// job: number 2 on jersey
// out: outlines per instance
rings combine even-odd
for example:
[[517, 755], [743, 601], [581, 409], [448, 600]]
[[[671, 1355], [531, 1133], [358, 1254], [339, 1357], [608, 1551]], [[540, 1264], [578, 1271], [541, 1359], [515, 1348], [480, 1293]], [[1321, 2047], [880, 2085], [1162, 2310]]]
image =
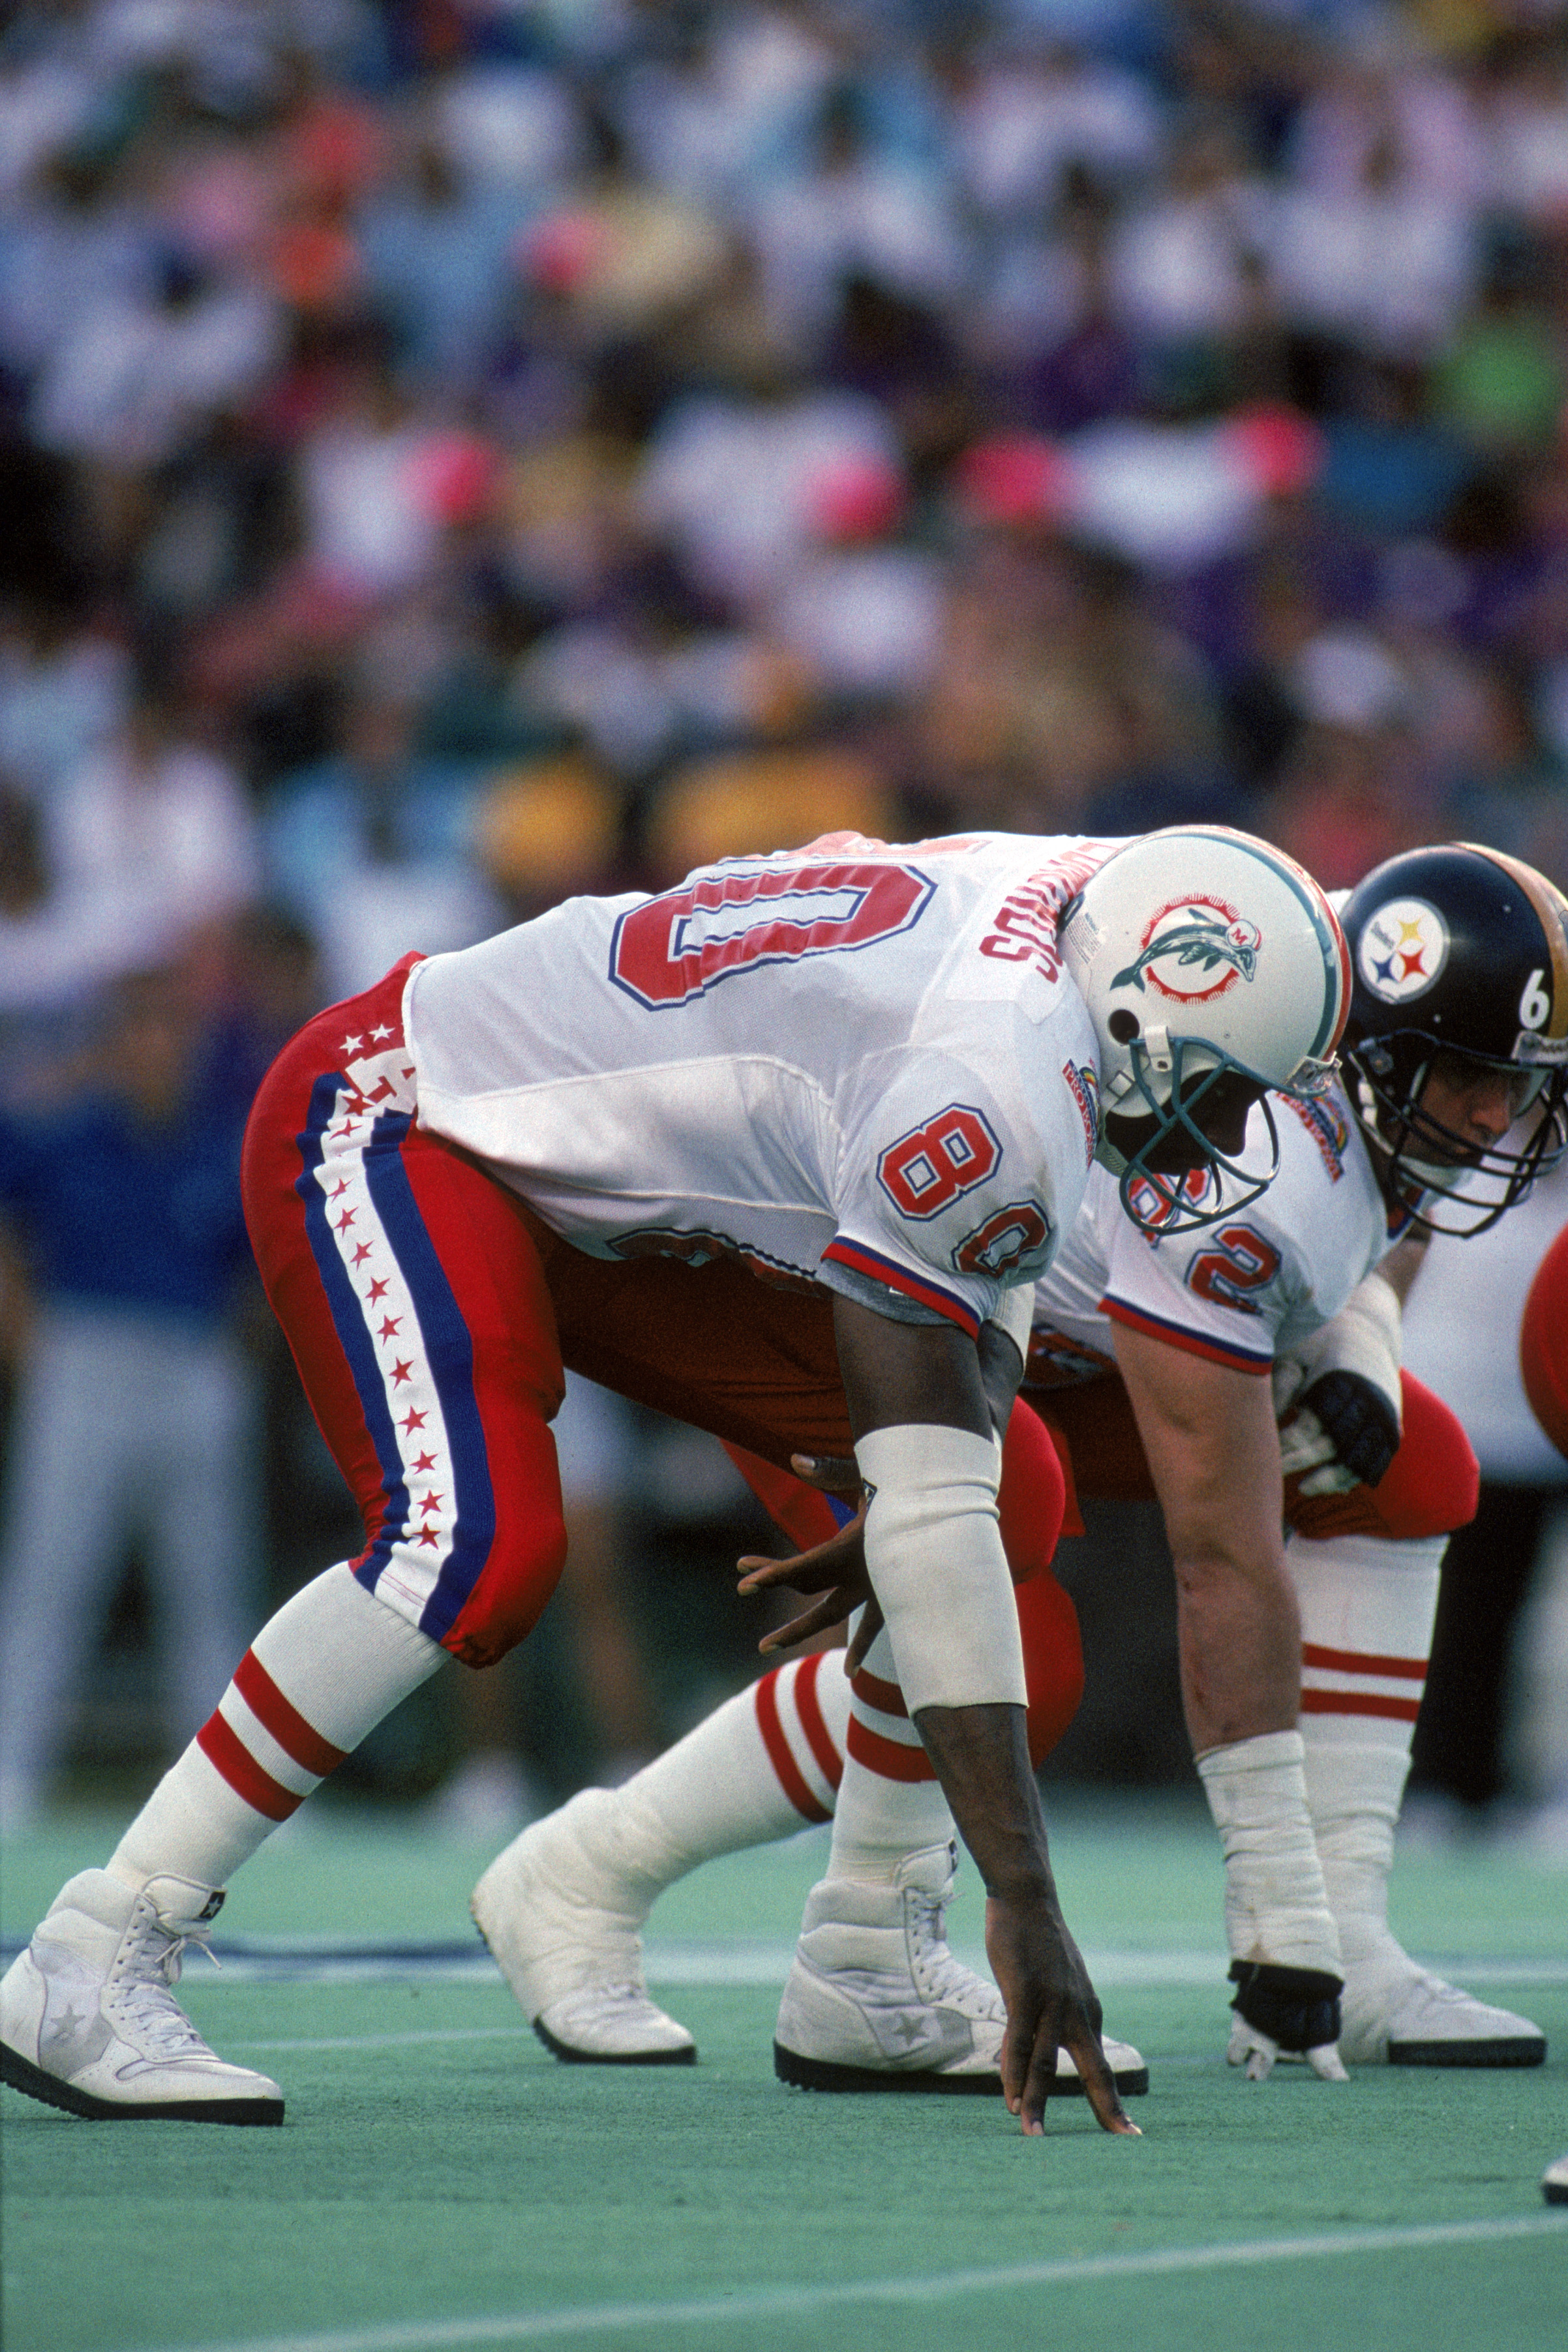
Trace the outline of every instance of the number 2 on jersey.
[[862, 949], [912, 928], [932, 896], [934, 886], [918, 868], [848, 862], [717, 872], [639, 904], [618, 921], [611, 946], [610, 979], [652, 1011], [678, 1006], [741, 971], [823, 953]]
[[1188, 1286], [1210, 1302], [1257, 1314], [1258, 1302], [1246, 1294], [1266, 1287], [1280, 1268], [1280, 1253], [1251, 1225], [1237, 1223], [1223, 1227], [1215, 1237], [1220, 1246], [1203, 1252], [1193, 1260], [1187, 1274]]

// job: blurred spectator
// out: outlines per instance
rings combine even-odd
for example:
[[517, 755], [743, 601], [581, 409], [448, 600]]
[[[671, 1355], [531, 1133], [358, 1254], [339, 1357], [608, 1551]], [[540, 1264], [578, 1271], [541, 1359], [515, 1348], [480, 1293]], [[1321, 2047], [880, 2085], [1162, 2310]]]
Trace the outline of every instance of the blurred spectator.
[[195, 715], [174, 661], [156, 648], [138, 667], [128, 710], [112, 737], [62, 774], [41, 809], [52, 887], [83, 928], [100, 926], [106, 937], [131, 940], [141, 961], [176, 950], [194, 929], [232, 913], [256, 894], [258, 871], [251, 813], [234, 770], [192, 737]]
[[249, 1372], [231, 1325], [237, 1297], [249, 1270], [237, 1184], [240, 1136], [248, 1100], [208, 1058], [201, 1023], [180, 974], [169, 968], [121, 980], [106, 1008], [100, 1048], [76, 1085], [50, 1104], [0, 1113], [0, 1211], [26, 1276], [28, 1316], [6, 1324], [18, 1350], [0, 1582], [0, 1812], [13, 1828], [36, 1811], [66, 1743], [76, 1683], [132, 1544], [142, 1556], [157, 1621], [166, 1696], [164, 1734], [177, 1750], [210, 1711], [246, 1636], [258, 1597], [256, 1452]]
[[[1568, 48], [1551, 7], [1286, 0], [1159, 11], [1142, 0], [759, 0], [659, 8], [598, 0], [375, 7], [370, 0], [28, 4], [0, 23], [0, 1100], [79, 1037], [94, 989], [196, 938], [229, 1020], [247, 958], [323, 996], [580, 889], [673, 880], [672, 863], [848, 825], [1104, 830], [1203, 817], [1269, 830], [1335, 885], [1409, 841], [1461, 834], [1514, 850], [1568, 883]], [[265, 1022], [234, 1047], [253, 1069]]]
[[504, 912], [468, 855], [475, 782], [469, 772], [426, 760], [417, 750], [418, 707], [401, 698], [395, 679], [372, 677], [358, 681], [345, 708], [340, 751], [319, 765], [281, 782], [272, 797], [262, 833], [269, 882], [279, 899], [306, 925], [319, 945], [326, 999], [330, 1003], [367, 986], [410, 948], [435, 952], [468, 944], [500, 926]]

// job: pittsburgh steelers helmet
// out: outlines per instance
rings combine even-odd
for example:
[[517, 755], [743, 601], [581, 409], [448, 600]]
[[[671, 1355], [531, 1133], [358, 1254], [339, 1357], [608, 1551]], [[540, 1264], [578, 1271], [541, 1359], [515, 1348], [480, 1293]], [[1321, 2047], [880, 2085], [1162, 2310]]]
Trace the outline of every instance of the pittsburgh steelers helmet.
[[[1379, 866], [1348, 896], [1341, 916], [1352, 955], [1353, 982], [1344, 1055], [1352, 1108], [1366, 1135], [1386, 1158], [1386, 1183], [1396, 1202], [1434, 1231], [1469, 1235], [1493, 1224], [1568, 1150], [1568, 898], [1540, 873], [1500, 851], [1468, 844], [1449, 844], [1403, 853]], [[1467, 1069], [1503, 1075], [1513, 1124], [1495, 1146], [1477, 1147], [1422, 1108], [1422, 1095], [1436, 1063], [1462, 1081]]]
[[[1098, 1158], [1119, 1177], [1123, 1206], [1145, 1230], [1166, 1234], [1211, 1223], [1258, 1197], [1278, 1171], [1278, 1138], [1266, 1099], [1268, 1089], [1299, 1095], [1320, 1092], [1328, 1084], [1350, 1000], [1347, 945], [1326, 898], [1311, 877], [1275, 847], [1228, 827], [1172, 826], [1128, 843], [1110, 857], [1064, 910], [1058, 935], [1065, 962], [1089, 1011], [1099, 1040], [1101, 1096]], [[1273, 1147], [1271, 1165], [1260, 1172], [1252, 1155], [1240, 1163], [1249, 1109], [1259, 1103]]]

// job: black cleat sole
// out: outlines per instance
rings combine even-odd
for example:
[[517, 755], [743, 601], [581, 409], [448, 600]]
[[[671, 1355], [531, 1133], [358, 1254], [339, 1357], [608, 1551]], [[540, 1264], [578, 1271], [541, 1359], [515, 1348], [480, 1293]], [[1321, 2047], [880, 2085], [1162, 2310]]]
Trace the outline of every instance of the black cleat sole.
[[1524, 2036], [1483, 2042], [1442, 2040], [1390, 2042], [1387, 2063], [1391, 2065], [1456, 2068], [1521, 2069], [1543, 2064], [1548, 2052], [1544, 2037]]
[[[775, 2041], [773, 2050], [775, 2076], [785, 2084], [807, 2090], [840, 2094], [892, 2093], [957, 2095], [1001, 2095], [1000, 2075], [986, 2074], [945, 2074], [931, 2070], [885, 2071], [851, 2066], [810, 2058], [789, 2050]], [[1118, 2072], [1114, 2077], [1117, 2091], [1124, 2097], [1148, 2094], [1150, 2079], [1147, 2066]], [[1076, 2078], [1058, 2078], [1053, 2095], [1083, 2095], [1082, 2083]]]
[[541, 2042], [563, 2063], [586, 2065], [649, 2066], [690, 2065], [697, 2063], [698, 2053], [694, 2044], [679, 2050], [637, 2053], [622, 2054], [584, 2051], [562, 2042], [538, 2020], [534, 2020], [532, 2028]]
[[278, 2126], [284, 2121], [283, 2099], [247, 2099], [178, 2100], [132, 2105], [104, 2100], [40, 2069], [7, 2045], [0, 2044], [0, 2081], [47, 2105], [85, 2119], [109, 2121], [177, 2120], [243, 2126]]

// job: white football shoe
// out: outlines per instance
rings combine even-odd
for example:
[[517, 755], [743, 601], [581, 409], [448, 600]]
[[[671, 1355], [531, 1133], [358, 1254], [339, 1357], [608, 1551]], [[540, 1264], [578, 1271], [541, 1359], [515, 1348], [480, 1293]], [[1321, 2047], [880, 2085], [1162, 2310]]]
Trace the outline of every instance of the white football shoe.
[[1347, 1933], [1339, 2053], [1349, 2065], [1374, 2063], [1457, 2067], [1524, 2067], [1542, 2064], [1548, 2051], [1542, 2030], [1525, 2018], [1485, 2003], [1419, 1966], [1386, 1930], [1367, 1940]]
[[[952, 1889], [957, 1850], [950, 1841], [906, 1856], [890, 1885], [833, 1879], [820, 1881], [807, 1898], [799, 1944], [781, 2002], [774, 2044], [775, 2073], [796, 2087], [827, 2091], [909, 2090], [997, 2094], [1006, 2015], [998, 1988], [958, 1961], [945, 1940], [945, 1916]], [[1126, 2096], [1147, 2092], [1150, 2075], [1143, 2059], [1131, 2046], [1108, 2039], [1102, 2043], [1119, 2091]], [[1082, 2086], [1070, 2053], [1058, 2050], [1058, 2091], [1081, 2094]]]
[[154, 1876], [139, 1892], [103, 1870], [89, 1870], [69, 1881], [0, 1983], [0, 2079], [40, 2101], [93, 2119], [168, 2118], [241, 2125], [280, 2125], [284, 2112], [282, 2094], [269, 2077], [219, 2060], [173, 1998], [186, 1945], [206, 1946], [205, 1928], [223, 1897], [176, 1875]]
[[644, 1979], [640, 1932], [652, 1902], [618, 1864], [604, 1818], [616, 1811], [613, 1792], [590, 1788], [514, 1839], [482, 1875], [469, 1898], [472, 1915], [500, 1970], [542, 2043], [566, 2063], [693, 2064], [698, 2054], [691, 2033], [650, 2000]]
[[1548, 2166], [1542, 2178], [1542, 2192], [1546, 2201], [1552, 2204], [1568, 2204], [1568, 2155], [1564, 2155]]

